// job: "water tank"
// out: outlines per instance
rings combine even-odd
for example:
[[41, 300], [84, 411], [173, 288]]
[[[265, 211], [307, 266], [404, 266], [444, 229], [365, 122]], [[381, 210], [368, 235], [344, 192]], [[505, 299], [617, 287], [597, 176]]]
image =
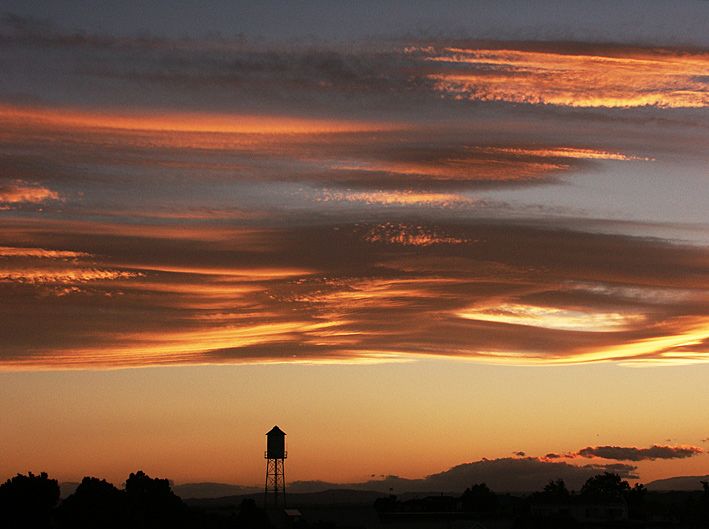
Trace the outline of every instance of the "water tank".
[[274, 426], [272, 430], [267, 433], [267, 444], [266, 459], [282, 459], [286, 458], [285, 443], [285, 433], [276, 426]]

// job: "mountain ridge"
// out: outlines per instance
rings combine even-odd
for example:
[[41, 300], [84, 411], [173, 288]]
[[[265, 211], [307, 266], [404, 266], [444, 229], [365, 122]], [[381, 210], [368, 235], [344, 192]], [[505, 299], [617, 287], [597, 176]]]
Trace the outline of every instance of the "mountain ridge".
[[[317, 496], [321, 499], [329, 497], [334, 503], [359, 502], [362, 496], [374, 498], [390, 493], [375, 486], [377, 482], [368, 482], [357, 484], [341, 484], [318, 481], [314, 482], [300, 482], [296, 481], [288, 486], [288, 495], [305, 499]], [[260, 497], [263, 493], [261, 487], [255, 486], [244, 486], [224, 483], [210, 482], [192, 482], [172, 486], [173, 492], [181, 498], [191, 500], [232, 499], [241, 499], [247, 497]], [[702, 481], [709, 481], [709, 475], [697, 475], [695, 476], [678, 476], [654, 480], [644, 484], [647, 489], [653, 491], [689, 491], [702, 490]], [[63, 498], [73, 493], [79, 483], [71, 482], [62, 482], [61, 489]], [[429, 494], [418, 490], [402, 490], [392, 491], [399, 496]], [[500, 493], [512, 492], [521, 493], [530, 493], [534, 491], [502, 491], [494, 491]], [[435, 491], [430, 494], [450, 493], [452, 491]]]

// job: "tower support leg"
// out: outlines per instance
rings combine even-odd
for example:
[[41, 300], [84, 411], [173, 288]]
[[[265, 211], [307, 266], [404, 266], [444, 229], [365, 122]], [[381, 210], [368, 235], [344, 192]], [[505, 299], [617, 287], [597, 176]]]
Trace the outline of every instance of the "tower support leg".
[[267, 467], [265, 493], [265, 506], [274, 508], [285, 508], [286, 504], [284, 468], [284, 459], [280, 458], [267, 459]]

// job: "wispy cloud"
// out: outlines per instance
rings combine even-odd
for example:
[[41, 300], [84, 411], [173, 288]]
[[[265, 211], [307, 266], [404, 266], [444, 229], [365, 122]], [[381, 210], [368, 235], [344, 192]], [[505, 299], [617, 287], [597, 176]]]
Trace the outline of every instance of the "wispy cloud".
[[11, 285], [31, 285], [40, 287], [44, 295], [53, 295], [61, 296], [82, 291], [82, 285], [89, 283], [122, 280], [139, 277], [142, 273], [131, 271], [123, 271], [96, 266], [96, 259], [88, 253], [64, 250], [49, 250], [42, 248], [0, 247], [0, 284]]
[[500, 101], [580, 107], [630, 107], [647, 106], [670, 107], [706, 107], [709, 103], [705, 73], [709, 64], [709, 54], [702, 52], [688, 52], [676, 50], [636, 49], [625, 47], [600, 47], [575, 45], [567, 49], [562, 45], [546, 44], [537, 49], [498, 45], [494, 48], [439, 47], [409, 48], [409, 52], [435, 65], [426, 76], [435, 82], [435, 89], [452, 97], [488, 101]]
[[475, 206], [475, 201], [461, 195], [445, 193], [392, 192], [383, 191], [369, 192], [332, 192], [324, 191], [322, 201], [335, 201], [358, 202], [369, 204], [375, 204], [399, 206], [416, 205], [423, 205], [443, 207], [468, 206]]
[[606, 332], [616, 330], [623, 330], [633, 326], [641, 325], [646, 321], [642, 315], [624, 314], [617, 312], [595, 313], [584, 310], [567, 310], [556, 308], [522, 305], [494, 304], [490, 307], [459, 312], [460, 317], [481, 321], [486, 321], [547, 328], [554, 329], [593, 332]]
[[0, 247], [0, 257], [16, 256], [29, 257], [68, 259], [72, 259], [80, 257], [86, 257], [89, 255], [81, 252], [57, 250], [48, 250], [40, 248], [28, 248], [6, 247]]
[[[542, 145], [509, 144], [502, 146], [462, 134], [454, 127], [440, 131], [437, 126], [399, 122], [311, 119], [285, 115], [281, 116], [181, 114], [164, 111], [160, 116], [146, 117], [135, 112], [113, 115], [37, 108], [32, 109], [0, 106], [0, 118], [6, 122], [4, 141], [20, 150], [31, 147], [39, 151], [32, 159], [8, 156], [7, 178], [26, 178], [90, 180], [87, 163], [103, 171], [131, 167], [163, 178], [168, 170], [174, 175], [184, 175], [184, 184], [193, 181], [195, 171], [235, 185], [241, 182], [281, 181], [313, 183], [327, 188], [317, 200], [359, 202], [363, 204], [399, 205], [422, 204], [443, 207], [467, 207], [485, 203], [442, 190], [477, 190], [546, 185], [559, 182], [562, 177], [605, 160], [623, 163], [652, 161], [632, 154], [580, 145], [559, 144], [554, 132]], [[5, 188], [9, 200], [58, 198], [57, 193], [37, 185]], [[84, 163], [75, 169], [79, 158]], [[102, 145], [100, 151], [90, 147]]]
[[41, 203], [50, 200], [56, 200], [60, 198], [57, 192], [38, 186], [21, 185], [10, 185], [0, 186], [0, 208], [7, 208], [17, 204], [26, 203]]
[[250, 114], [241, 115], [217, 113], [175, 112], [159, 115], [150, 115], [112, 111], [88, 112], [84, 110], [68, 109], [53, 109], [26, 107], [0, 107], [0, 116], [27, 126], [40, 122], [43, 128], [88, 129], [115, 129], [133, 131], [176, 132], [196, 133], [203, 132], [241, 134], [323, 134], [343, 132], [357, 132], [396, 128], [390, 124], [373, 122], [326, 119], [302, 118], [295, 116], [281, 116]]

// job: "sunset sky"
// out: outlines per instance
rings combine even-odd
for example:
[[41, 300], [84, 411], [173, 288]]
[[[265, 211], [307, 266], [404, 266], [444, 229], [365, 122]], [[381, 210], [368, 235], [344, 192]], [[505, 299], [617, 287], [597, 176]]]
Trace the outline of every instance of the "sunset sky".
[[203, 481], [263, 486], [265, 435], [276, 423], [287, 435], [286, 481], [304, 489], [316, 482], [455, 491], [484, 480], [495, 490], [528, 490], [560, 477], [575, 489], [589, 476], [610, 469], [633, 482], [709, 473], [709, 94], [709, 1], [269, 2], [31, 2], [9, 0], [0, 16], [0, 479], [30, 471], [68, 482], [94, 475], [120, 485], [135, 470], [181, 483]]

